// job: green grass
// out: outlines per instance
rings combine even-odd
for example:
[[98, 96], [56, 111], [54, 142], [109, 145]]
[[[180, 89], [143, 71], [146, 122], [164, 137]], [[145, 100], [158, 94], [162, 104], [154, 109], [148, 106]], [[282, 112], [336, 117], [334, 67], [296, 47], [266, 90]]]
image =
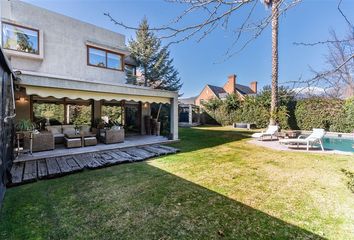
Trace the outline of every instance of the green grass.
[[180, 129], [181, 142], [173, 145], [181, 149], [181, 153], [153, 159], [146, 162], [119, 165], [97, 170], [86, 171], [56, 179], [42, 181], [8, 189], [0, 217], [0, 239], [295, 239], [354, 239], [354, 194], [348, 186], [348, 178], [344, 172], [354, 172], [354, 157], [346, 156], [275, 151], [248, 144], [250, 132], [239, 132], [230, 128], [214, 127], [205, 128]]

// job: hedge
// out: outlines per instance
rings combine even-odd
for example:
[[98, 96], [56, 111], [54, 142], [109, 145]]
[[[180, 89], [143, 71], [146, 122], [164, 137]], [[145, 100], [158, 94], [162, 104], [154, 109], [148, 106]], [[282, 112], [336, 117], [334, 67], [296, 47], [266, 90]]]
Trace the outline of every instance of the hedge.
[[[280, 95], [281, 99], [278, 113], [276, 117], [278, 123], [282, 129], [291, 129], [312, 130], [312, 128], [323, 128], [327, 131], [344, 132], [354, 132], [354, 97], [345, 100], [320, 97], [316, 97], [297, 100], [291, 95], [291, 92], [282, 89]], [[205, 111], [218, 123], [222, 125], [230, 125], [237, 122], [254, 123], [259, 128], [264, 128], [269, 124], [270, 112], [270, 100], [269, 89], [264, 89], [259, 95], [246, 97], [237, 104], [233, 101], [227, 101], [214, 100], [210, 105], [205, 104]], [[237, 106], [230, 110], [230, 102], [232, 102], [233, 106]]]

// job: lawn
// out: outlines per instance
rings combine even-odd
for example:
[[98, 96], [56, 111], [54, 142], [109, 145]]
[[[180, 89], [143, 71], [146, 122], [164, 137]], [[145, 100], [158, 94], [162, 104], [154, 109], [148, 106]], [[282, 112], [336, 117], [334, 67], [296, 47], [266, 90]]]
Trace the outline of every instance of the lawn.
[[275, 151], [248, 144], [250, 132], [243, 132], [221, 127], [202, 127], [204, 128], [180, 129], [181, 142], [173, 145], [181, 149], [181, 153], [153, 159], [145, 162], [119, 165], [102, 169], [86, 171], [56, 179], [42, 181], [8, 189], [0, 218], [0, 239], [290, 239], [354, 239], [354, 194], [350, 187], [351, 175], [354, 171], [354, 156], [346, 156]]

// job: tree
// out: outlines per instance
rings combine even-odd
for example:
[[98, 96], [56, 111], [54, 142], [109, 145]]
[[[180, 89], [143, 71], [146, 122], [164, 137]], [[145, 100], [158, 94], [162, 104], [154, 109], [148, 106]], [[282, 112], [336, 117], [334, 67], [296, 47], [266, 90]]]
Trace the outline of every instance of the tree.
[[[256, 8], [260, 0], [208, 0], [171, 0], [168, 2], [183, 4], [187, 5], [186, 9], [178, 16], [169, 23], [163, 26], [149, 29], [152, 31], [158, 31], [163, 35], [159, 38], [167, 39], [171, 39], [170, 44], [182, 42], [191, 38], [197, 36], [197, 41], [201, 41], [205, 37], [219, 27], [226, 29], [228, 28], [231, 16], [237, 16], [237, 13], [246, 10], [246, 16], [239, 26], [237, 26], [231, 31], [236, 35], [231, 45], [227, 50], [225, 54], [226, 59], [230, 58], [244, 49], [266, 29], [270, 24], [272, 27], [272, 104], [270, 122], [275, 123], [278, 103], [278, 28], [279, 24], [278, 22], [279, 16], [292, 7], [298, 4], [302, 0], [262, 0], [267, 7], [271, 7], [271, 13], [260, 19], [254, 16]], [[198, 15], [196, 23], [184, 25], [180, 24], [182, 20], [187, 18], [192, 14]], [[109, 17], [112, 22], [127, 29], [137, 29], [121, 22], [117, 21], [108, 13], [104, 14]], [[235, 50], [235, 46], [243, 40], [239, 48]], [[202, 14], [201, 18], [198, 14], [198, 13]], [[246, 35], [245, 38], [240, 37]]]
[[354, 62], [354, 27], [349, 24], [347, 33], [344, 38], [339, 38], [335, 30], [330, 30], [330, 36], [329, 40], [315, 43], [295, 43], [298, 45], [313, 46], [321, 44], [326, 44], [328, 53], [325, 56], [326, 69], [322, 70], [317, 70], [311, 67], [310, 68], [314, 75], [312, 78], [295, 82], [294, 84], [301, 86], [305, 85], [309, 87], [320, 87], [324, 89], [324, 93], [327, 97], [338, 98], [342, 98], [354, 96], [354, 80], [353, 76]]
[[180, 89], [182, 85], [180, 82], [179, 74], [177, 70], [173, 67], [173, 59], [170, 59], [170, 53], [167, 47], [162, 47], [160, 38], [159, 40], [152, 31], [150, 31], [148, 22], [145, 17], [141, 22], [136, 32], [136, 40], [130, 40], [129, 45], [131, 56], [136, 62], [137, 66], [140, 70], [142, 74], [142, 78], [137, 80], [139, 83], [143, 82], [144, 86], [148, 86], [159, 89], [163, 89], [172, 91], [176, 91]]
[[339, 0], [338, 3], [337, 8], [348, 27], [347, 35], [339, 39], [335, 30], [330, 30], [330, 37], [328, 40], [311, 43], [295, 42], [295, 45], [309, 46], [311, 47], [324, 44], [327, 45], [328, 53], [325, 57], [325, 61], [327, 65], [325, 70], [320, 71], [310, 68], [314, 75], [312, 78], [293, 82], [294, 85], [304, 86], [304, 85], [314, 89], [319, 85], [324, 91], [325, 95], [335, 98], [342, 98], [354, 96], [354, 80], [353, 76], [354, 62], [354, 25], [345, 14], [341, 6], [343, 0]]

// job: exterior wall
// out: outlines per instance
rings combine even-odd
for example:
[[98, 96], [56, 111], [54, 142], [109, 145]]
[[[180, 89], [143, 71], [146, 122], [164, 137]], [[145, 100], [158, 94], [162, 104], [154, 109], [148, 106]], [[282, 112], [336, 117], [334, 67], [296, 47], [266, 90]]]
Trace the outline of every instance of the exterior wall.
[[107, 49], [115, 51], [121, 51], [127, 53], [124, 35], [117, 33], [59, 14], [16, 0], [0, 0], [2, 20], [20, 25], [40, 30], [40, 44], [43, 40], [43, 46], [40, 50], [40, 54], [43, 54], [43, 59], [34, 59], [31, 54], [24, 53], [29, 57], [17, 56], [13, 55], [13, 51], [5, 50], [6, 54], [11, 57], [11, 63], [14, 69], [24, 70], [73, 78], [77, 78], [93, 82], [120, 83], [125, 83], [125, 75], [124, 71], [120, 71], [96, 67], [87, 65], [87, 44], [92, 44], [96, 46], [107, 46]]
[[225, 91], [229, 94], [232, 94], [236, 92], [236, 75], [230, 75], [228, 78], [228, 80], [224, 86], [223, 87]]
[[206, 101], [217, 97], [211, 89], [207, 86], [206, 86], [199, 95], [196, 99], [195, 101], [195, 105], [200, 106], [201, 106], [201, 100], [206, 100]]

